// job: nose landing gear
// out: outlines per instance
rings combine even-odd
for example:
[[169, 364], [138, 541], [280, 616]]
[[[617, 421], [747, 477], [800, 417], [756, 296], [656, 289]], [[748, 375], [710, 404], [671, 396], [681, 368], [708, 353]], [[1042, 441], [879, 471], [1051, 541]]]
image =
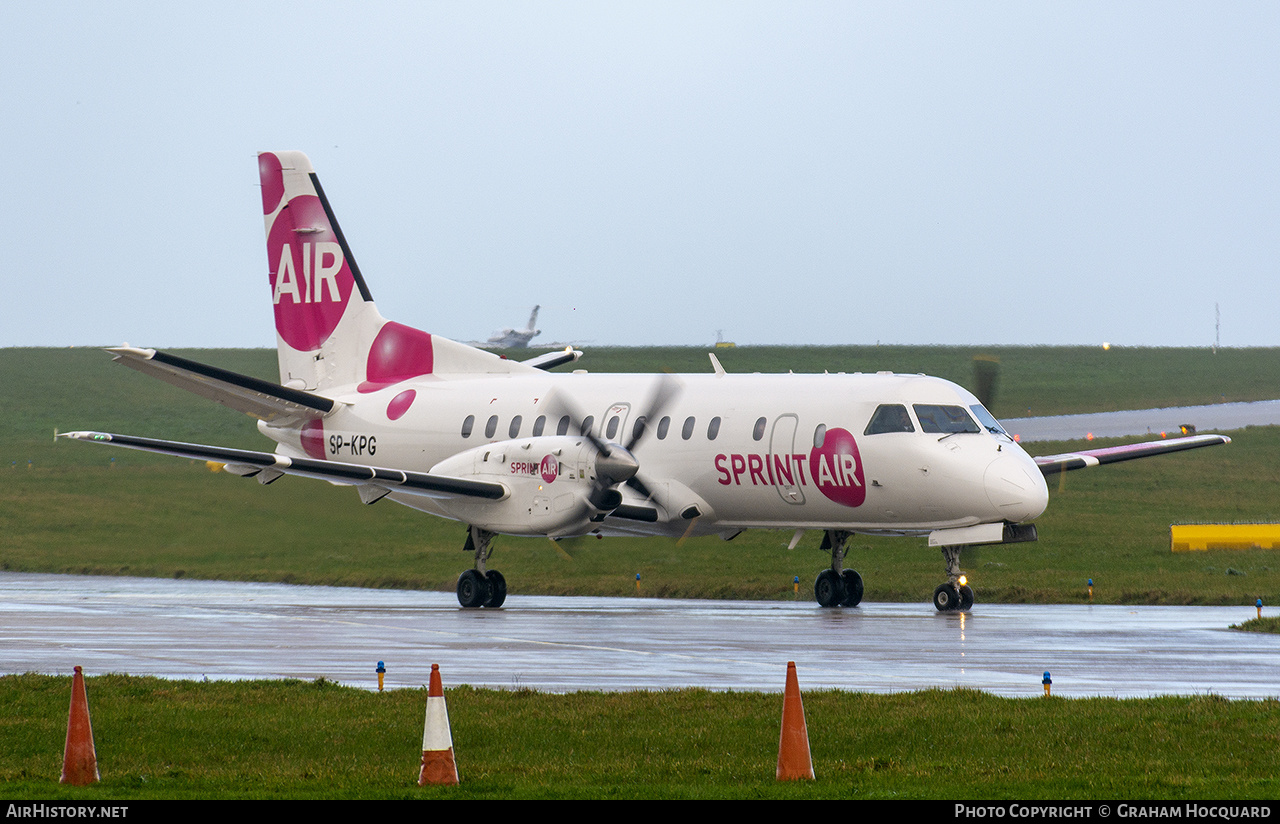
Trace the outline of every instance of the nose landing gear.
[[940, 612], [960, 611], [967, 612], [974, 604], [974, 594], [965, 577], [960, 571], [959, 562], [960, 546], [942, 546], [941, 550], [947, 565], [948, 582], [937, 587], [933, 595], [934, 606]]

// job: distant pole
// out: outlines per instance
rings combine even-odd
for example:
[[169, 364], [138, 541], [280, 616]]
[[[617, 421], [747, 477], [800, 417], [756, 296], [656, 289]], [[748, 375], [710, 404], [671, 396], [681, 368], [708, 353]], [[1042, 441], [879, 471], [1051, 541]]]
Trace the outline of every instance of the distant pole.
[[1219, 304], [1215, 302], [1215, 343], [1213, 349], [1213, 353], [1216, 354], [1220, 345], [1220, 311]]

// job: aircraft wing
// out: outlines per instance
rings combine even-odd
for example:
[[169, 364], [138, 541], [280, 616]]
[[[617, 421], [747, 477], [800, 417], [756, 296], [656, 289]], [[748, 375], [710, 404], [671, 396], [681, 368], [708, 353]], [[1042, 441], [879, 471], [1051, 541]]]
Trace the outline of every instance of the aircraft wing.
[[200, 460], [221, 462], [233, 474], [244, 476], [262, 475], [265, 483], [287, 474], [313, 478], [360, 487], [362, 500], [370, 504], [388, 492], [400, 492], [436, 498], [477, 498], [497, 501], [506, 497], [509, 491], [502, 484], [426, 473], [307, 458], [299, 458], [278, 454], [89, 431], [60, 433], [63, 437]]
[[1067, 471], [1191, 449], [1230, 443], [1230, 438], [1220, 435], [1199, 435], [1190, 437], [1168, 439], [1059, 454], [1033, 458], [1045, 476]]
[[106, 350], [114, 355], [114, 360], [133, 369], [262, 420], [271, 421], [287, 417], [320, 416], [331, 411], [336, 403], [328, 398], [204, 364], [152, 349], [141, 349], [130, 347], [117, 347]]

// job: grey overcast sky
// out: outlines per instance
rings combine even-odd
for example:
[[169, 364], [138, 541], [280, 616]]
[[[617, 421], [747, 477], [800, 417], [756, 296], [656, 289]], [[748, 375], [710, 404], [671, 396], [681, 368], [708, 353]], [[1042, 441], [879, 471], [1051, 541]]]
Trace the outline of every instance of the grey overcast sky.
[[0, 236], [5, 246], [0, 346], [120, 344], [161, 347], [274, 345], [255, 152], [291, 148], [309, 153], [383, 316], [459, 340], [483, 339], [542, 304], [540, 340], [629, 345], [710, 344], [718, 331], [741, 344], [885, 343], [1211, 345], [1218, 304], [1223, 346], [1280, 346], [1280, 3], [1268, 2], [593, 2], [14, 2], [0, 9]]

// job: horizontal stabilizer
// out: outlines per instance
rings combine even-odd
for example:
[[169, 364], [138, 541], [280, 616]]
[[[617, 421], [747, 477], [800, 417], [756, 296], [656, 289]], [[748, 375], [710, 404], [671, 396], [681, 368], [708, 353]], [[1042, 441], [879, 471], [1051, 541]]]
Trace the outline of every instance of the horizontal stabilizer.
[[546, 353], [527, 360], [521, 361], [522, 364], [544, 370], [548, 370], [566, 363], [574, 362], [582, 356], [583, 352], [570, 346], [565, 349]]
[[[383, 487], [393, 492], [408, 493], [434, 498], [464, 498], [502, 500], [509, 494], [503, 484], [426, 473], [288, 456], [279, 454], [162, 440], [126, 435], [86, 431], [60, 433], [64, 437], [199, 460], [214, 461], [234, 466], [233, 474], [252, 475], [251, 468], [256, 467], [262, 472], [287, 474], [319, 479], [342, 484]], [[362, 497], [368, 496], [368, 491], [362, 491]]]
[[1191, 437], [1176, 438], [1066, 453], [1049, 456], [1035, 457], [1035, 462], [1045, 476], [1062, 472], [1198, 448], [1230, 443], [1230, 438], [1220, 435], [1200, 435]]
[[114, 354], [114, 360], [131, 368], [264, 421], [274, 421], [282, 418], [324, 415], [331, 411], [335, 404], [331, 399], [183, 358], [156, 350], [127, 347], [117, 347], [106, 350]]

